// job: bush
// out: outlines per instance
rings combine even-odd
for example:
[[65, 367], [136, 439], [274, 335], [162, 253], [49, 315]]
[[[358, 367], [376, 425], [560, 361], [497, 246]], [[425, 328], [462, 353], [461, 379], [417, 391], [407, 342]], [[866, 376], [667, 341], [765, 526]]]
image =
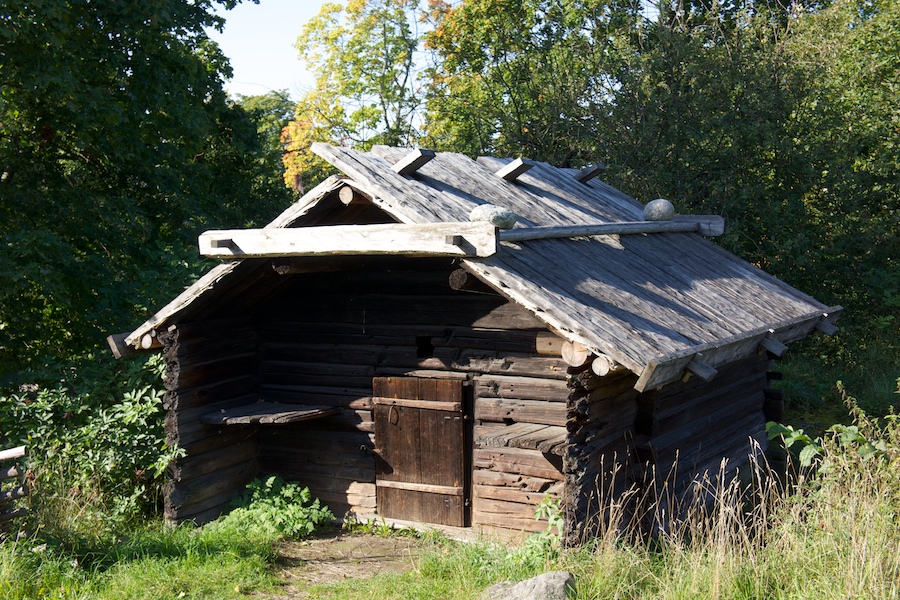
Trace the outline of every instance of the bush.
[[232, 502], [233, 510], [210, 526], [211, 530], [218, 532], [232, 531], [238, 535], [274, 541], [282, 539], [295, 539], [309, 536], [317, 530], [332, 523], [336, 519], [331, 511], [317, 499], [313, 499], [308, 488], [302, 487], [295, 483], [287, 483], [280, 477], [272, 476], [266, 479], [257, 479], [248, 484], [244, 492]]
[[64, 528], [68, 522], [86, 532], [96, 532], [98, 523], [115, 524], [152, 513], [158, 507], [163, 474], [170, 460], [178, 454], [178, 450], [166, 446], [162, 412], [162, 357], [155, 355], [142, 361], [111, 362], [97, 359], [83, 362], [77, 367], [51, 368], [32, 374], [32, 382], [0, 397], [0, 427], [7, 445], [27, 445], [33, 490], [32, 511], [38, 526]]

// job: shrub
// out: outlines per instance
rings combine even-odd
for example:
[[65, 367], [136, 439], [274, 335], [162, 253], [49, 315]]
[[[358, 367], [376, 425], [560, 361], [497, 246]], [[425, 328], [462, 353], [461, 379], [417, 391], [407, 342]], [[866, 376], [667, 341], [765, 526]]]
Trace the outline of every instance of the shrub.
[[336, 519], [331, 511], [317, 499], [313, 499], [308, 488], [302, 487], [295, 483], [287, 483], [280, 477], [272, 476], [265, 479], [257, 479], [248, 484], [245, 490], [232, 502], [233, 510], [210, 526], [211, 531], [232, 531], [238, 535], [275, 541], [282, 539], [294, 539], [308, 536], [317, 530], [332, 523]]
[[43, 527], [60, 527], [80, 520], [85, 531], [94, 531], [99, 521], [113, 524], [149, 514], [157, 508], [163, 476], [168, 462], [180, 452], [166, 446], [162, 414], [161, 357], [155, 355], [142, 361], [113, 362], [96, 359], [71, 367], [50, 368], [32, 374], [32, 384], [23, 385], [13, 392], [0, 395], [0, 428], [8, 445], [27, 445], [32, 479], [32, 512]]

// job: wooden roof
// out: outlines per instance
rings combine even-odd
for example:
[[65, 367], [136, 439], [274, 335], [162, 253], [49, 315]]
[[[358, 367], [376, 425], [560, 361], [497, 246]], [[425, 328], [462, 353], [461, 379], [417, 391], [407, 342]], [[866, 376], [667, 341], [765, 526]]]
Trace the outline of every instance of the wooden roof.
[[[808, 335], [817, 325], [825, 330], [836, 318], [841, 308], [826, 306], [694, 233], [654, 233], [629, 235], [604, 235], [500, 242], [499, 251], [487, 258], [464, 258], [461, 265], [504, 296], [528, 309], [558, 335], [614, 360], [639, 376], [637, 388], [643, 390], [677, 380], [692, 361], [714, 367], [756, 352], [768, 337], [785, 344]], [[534, 162], [531, 169], [508, 180], [496, 174], [512, 160], [483, 157], [475, 160], [461, 154], [439, 153], [411, 174], [400, 174], [393, 166], [406, 158], [410, 150], [377, 146], [371, 153], [314, 143], [313, 150], [345, 174], [325, 181], [266, 227], [273, 228], [316, 224], [316, 207], [348, 182], [394, 221], [411, 224], [467, 221], [473, 207], [487, 203], [507, 208], [519, 217], [516, 228], [642, 221], [644, 207], [629, 196], [596, 179], [581, 182], [576, 171]], [[163, 326], [197, 316], [197, 299], [218, 297], [211, 291], [230, 278], [247, 278], [259, 258], [220, 264], [123, 340], [132, 347], [148, 346], [147, 335]]]

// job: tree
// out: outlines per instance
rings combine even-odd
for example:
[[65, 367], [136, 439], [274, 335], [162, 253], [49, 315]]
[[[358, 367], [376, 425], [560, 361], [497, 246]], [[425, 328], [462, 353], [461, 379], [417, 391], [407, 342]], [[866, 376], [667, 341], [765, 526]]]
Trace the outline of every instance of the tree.
[[427, 36], [427, 45], [436, 55], [428, 97], [427, 131], [433, 146], [451, 148], [474, 154], [525, 155], [566, 167], [603, 159], [608, 153], [603, 146], [611, 133], [609, 115], [617, 89], [616, 68], [622, 36], [628, 36], [640, 17], [640, 3], [603, 0], [537, 0], [511, 1], [475, 0], [452, 5], [436, 0], [429, 6], [434, 28]]
[[279, 204], [287, 204], [298, 197], [295, 192], [285, 188], [284, 181], [285, 170], [282, 161], [284, 153], [283, 131], [289, 125], [296, 111], [296, 103], [291, 100], [287, 90], [277, 90], [263, 95], [239, 96], [237, 102], [238, 106], [247, 112], [257, 125], [257, 133], [259, 145], [257, 162], [260, 172], [254, 181], [254, 196], [279, 199]]
[[299, 187], [302, 178], [307, 186], [322, 178], [325, 166], [309, 153], [308, 147], [312, 141], [326, 141], [368, 149], [375, 144], [401, 146], [412, 145], [418, 137], [418, 113], [422, 101], [416, 59], [421, 37], [417, 29], [419, 0], [350, 0], [345, 9], [337, 4], [325, 4], [316, 17], [305, 25], [296, 45], [301, 57], [316, 76], [316, 85], [299, 100], [293, 122], [286, 129], [287, 152], [285, 158], [287, 184]]
[[[0, 374], [35, 365], [48, 358], [68, 358], [101, 346], [104, 335], [134, 323], [134, 318], [182, 286], [199, 261], [189, 258], [198, 233], [214, 225], [236, 226], [275, 207], [258, 208], [252, 194], [252, 152], [256, 134], [252, 119], [229, 103], [221, 87], [230, 70], [226, 59], [205, 33], [205, 27], [221, 27], [223, 20], [212, 13], [213, 1], [154, 0], [137, 4], [123, 0], [97, 2], [0, 0], [0, 332]], [[237, 3], [232, 0], [217, 1], [228, 9]]]

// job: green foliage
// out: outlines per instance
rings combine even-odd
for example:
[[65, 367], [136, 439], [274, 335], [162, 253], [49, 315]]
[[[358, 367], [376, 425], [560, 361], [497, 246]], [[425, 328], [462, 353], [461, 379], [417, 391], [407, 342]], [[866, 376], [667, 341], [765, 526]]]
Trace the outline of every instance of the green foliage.
[[270, 544], [237, 537], [227, 537], [185, 526], [173, 529], [157, 521], [120, 531], [120, 536], [102, 540], [65, 545], [29, 538], [0, 545], [0, 597], [10, 600], [32, 600], [38, 598], [59, 598], [108, 600], [174, 598], [241, 598], [251, 593], [269, 591], [275, 583], [270, 569], [275, 556]]
[[44, 362], [82, 359], [102, 344], [107, 334], [131, 327], [145, 309], [156, 306], [186, 285], [201, 266], [195, 251], [196, 237], [205, 228], [240, 225], [271, 216], [285, 204], [283, 193], [273, 197], [255, 185], [260, 171], [256, 126], [247, 113], [228, 101], [221, 85], [231, 71], [224, 56], [206, 34], [207, 27], [221, 27], [224, 20], [213, 13], [213, 4], [234, 7], [234, 0], [195, 3], [187, 0], [156, 0], [138, 5], [122, 0], [98, 2], [1, 0], [0, 9], [0, 321], [0, 381], [22, 382], [16, 372], [40, 367]]
[[284, 161], [286, 167], [285, 182], [296, 189], [313, 185], [325, 177], [326, 166], [309, 152], [310, 143], [321, 141], [356, 146], [367, 149], [376, 144], [403, 146], [414, 144], [418, 136], [417, 115], [420, 109], [421, 95], [417, 57], [420, 41], [417, 16], [419, 0], [352, 0], [345, 6], [325, 2], [317, 16], [305, 25], [296, 43], [301, 58], [316, 77], [316, 87], [305, 94], [298, 103], [294, 119], [285, 131], [287, 146]]
[[821, 440], [812, 438], [801, 429], [796, 429], [790, 425], [784, 425], [769, 421], [766, 425], [766, 429], [769, 440], [780, 438], [785, 448], [793, 453], [798, 462], [801, 467], [807, 468], [811, 466], [814, 460], [822, 451]]
[[[179, 450], [166, 447], [162, 421], [161, 357], [155, 355], [148, 359], [115, 363], [110, 359], [32, 373], [33, 383], [25, 384], [15, 393], [0, 395], [0, 431], [4, 431], [4, 444], [28, 446], [29, 465], [34, 478], [33, 512], [36, 526], [52, 528], [80, 527], [70, 519], [82, 520], [85, 531], [101, 531], [94, 527], [94, 518], [116, 522], [135, 518], [156, 507], [163, 475], [170, 460], [179, 454]], [[90, 517], [83, 512], [90, 505]]]
[[267, 540], [294, 539], [309, 536], [317, 530], [332, 524], [335, 518], [331, 511], [317, 499], [313, 499], [308, 488], [302, 487], [295, 483], [287, 483], [280, 477], [272, 476], [263, 480], [259, 478], [248, 484], [245, 490], [232, 502], [233, 510], [210, 526], [213, 530], [225, 532], [232, 531], [235, 535]]
[[237, 106], [246, 111], [256, 124], [259, 147], [255, 154], [259, 169], [253, 180], [253, 193], [254, 197], [279, 199], [281, 204], [286, 206], [298, 197], [296, 190], [286, 188], [284, 184], [284, 166], [282, 162], [284, 151], [283, 132], [294, 116], [296, 105], [290, 98], [287, 90], [280, 90], [261, 95], [239, 96]]

